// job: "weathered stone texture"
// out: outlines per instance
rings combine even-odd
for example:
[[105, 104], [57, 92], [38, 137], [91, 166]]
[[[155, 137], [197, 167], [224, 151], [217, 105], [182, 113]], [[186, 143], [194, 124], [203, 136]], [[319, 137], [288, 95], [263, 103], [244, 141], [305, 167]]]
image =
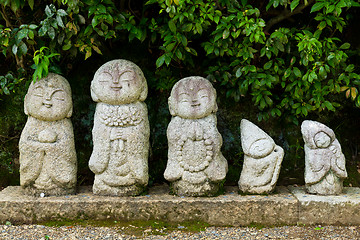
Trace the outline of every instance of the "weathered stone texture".
[[178, 195], [191, 196], [212, 196], [219, 190], [219, 182], [225, 178], [228, 169], [227, 162], [220, 150], [222, 143], [222, 138], [217, 129], [217, 122], [215, 114], [217, 110], [216, 97], [216, 92], [210, 82], [204, 78], [200, 77], [189, 77], [183, 79], [176, 83], [172, 90], [169, 100], [169, 107], [172, 118], [167, 130], [168, 146], [169, 144], [167, 166], [164, 175], [165, 179], [172, 182], [173, 191]]
[[25, 189], [28, 194], [62, 195], [75, 193], [77, 165], [76, 155], [72, 123], [69, 118], [72, 116], [72, 103], [70, 86], [66, 79], [59, 75], [50, 73], [47, 77], [32, 83], [31, 84], [25, 97], [24, 106], [25, 113], [28, 115], [28, 120], [22, 132], [19, 143], [20, 157], [20, 184]]
[[244, 154], [244, 163], [238, 184], [241, 191], [246, 193], [259, 194], [269, 193], [273, 191], [279, 176], [281, 165], [284, 155], [284, 151], [280, 146], [276, 145], [272, 138], [257, 126], [246, 119], [242, 119], [240, 126], [242, 147]]
[[97, 220], [113, 219], [118, 221], [153, 220], [159, 220], [169, 222], [201, 221], [218, 226], [240, 226], [249, 225], [253, 223], [268, 226], [288, 224], [295, 224], [298, 216], [296, 199], [284, 188], [278, 188], [278, 193], [270, 196], [238, 196], [236, 187], [226, 188], [225, 195], [209, 198], [179, 197], [168, 194], [170, 187], [162, 185], [152, 188], [147, 196], [127, 197], [99, 196], [91, 193], [91, 188], [81, 187], [79, 194], [68, 196], [39, 198], [22, 195], [20, 187], [8, 187], [0, 193], [0, 222], [9, 221], [13, 223], [35, 223], [43, 221], [92, 219]]
[[305, 144], [304, 148], [305, 150], [305, 178], [306, 188], [309, 193], [324, 195], [334, 195], [342, 193], [343, 185], [343, 179], [347, 177], [347, 174], [345, 166], [345, 157], [342, 152], [340, 144], [336, 138], [334, 132], [328, 127], [318, 122], [306, 120], [301, 124], [301, 130]]
[[91, 84], [91, 93], [93, 100], [97, 102], [96, 110], [94, 118], [94, 126], [92, 131], [93, 139], [93, 151], [89, 161], [90, 170], [95, 173], [95, 178], [93, 188], [94, 194], [119, 196], [136, 195], [141, 193], [148, 182], [148, 162], [149, 140], [150, 131], [146, 104], [143, 102], [146, 98], [147, 94], [147, 85], [146, 80], [140, 68], [132, 62], [125, 60], [114, 60], [106, 63], [98, 69]]
[[360, 188], [355, 188], [345, 187], [341, 195], [333, 196], [327, 196], [308, 194], [306, 191], [305, 187], [296, 187], [290, 186], [289, 189], [299, 202], [299, 218], [298, 222], [301, 224], [312, 225], [316, 224], [339, 225], [360, 225]]

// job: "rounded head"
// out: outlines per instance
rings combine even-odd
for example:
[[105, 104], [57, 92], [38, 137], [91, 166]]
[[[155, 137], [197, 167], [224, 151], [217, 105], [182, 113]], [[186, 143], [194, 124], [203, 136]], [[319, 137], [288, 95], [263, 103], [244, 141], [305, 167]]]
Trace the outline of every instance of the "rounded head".
[[256, 140], [253, 144], [252, 143], [249, 149], [249, 155], [255, 158], [258, 158], [267, 156], [272, 152], [275, 147], [275, 146], [274, 142], [268, 139], [262, 138], [264, 139], [260, 139]]
[[324, 132], [322, 131], [315, 134], [314, 139], [315, 145], [319, 148], [325, 148], [329, 147], [332, 141], [330, 136]]
[[306, 120], [302, 122], [301, 129], [301, 130], [305, 144], [306, 145], [310, 148], [313, 149], [322, 148], [326, 148], [331, 145], [334, 140], [336, 139], [335, 134], [332, 129], [331, 129], [325, 125], [316, 121]]
[[69, 83], [64, 77], [50, 72], [48, 76], [30, 84], [29, 88], [24, 100], [24, 108], [25, 114], [41, 120], [48, 121], [53, 121], [60, 120], [66, 118], [70, 118], [72, 114], [72, 106], [71, 89]]
[[169, 105], [169, 109], [172, 116], [178, 116], [182, 118], [193, 119], [198, 119], [203, 118], [217, 111], [216, 96], [216, 91], [208, 80], [202, 77], [190, 77], [179, 80], [172, 89], [171, 94], [168, 100]]
[[143, 73], [137, 65], [127, 60], [120, 59], [107, 62], [97, 70], [91, 83], [91, 93], [92, 99], [96, 102], [101, 102], [113, 105], [127, 104], [138, 101], [145, 101], [147, 94], [147, 84]]

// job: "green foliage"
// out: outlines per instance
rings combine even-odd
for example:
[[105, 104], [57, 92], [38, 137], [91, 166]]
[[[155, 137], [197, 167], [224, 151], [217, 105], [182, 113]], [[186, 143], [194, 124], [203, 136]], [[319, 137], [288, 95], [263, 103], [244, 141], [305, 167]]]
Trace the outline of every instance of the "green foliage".
[[49, 50], [47, 47], [41, 47], [40, 50], [35, 51], [33, 59], [34, 63], [35, 64], [31, 67], [36, 70], [35, 71], [33, 75], [33, 81], [36, 81], [36, 79], [40, 79], [47, 76], [49, 71], [49, 67], [51, 59], [56, 56], [57, 56], [61, 55], [57, 53], [46, 53], [50, 51]]
[[[333, 96], [345, 91], [345, 97], [353, 99], [356, 106], [360, 107], [359, 87], [360, 77], [355, 66], [349, 63], [350, 44], [342, 41], [339, 37], [346, 25], [348, 9], [360, 6], [355, 0], [339, 0], [295, 1], [270, 0], [265, 6], [258, 1], [253, 2], [230, 0], [211, 1], [189, 0], [150, 0], [137, 5], [134, 10], [129, 2], [127, 9], [124, 1], [98, 0], [78, 0], [56, 1], [52, 3], [17, 0], [0, 2], [4, 9], [2, 16], [6, 27], [0, 26], [0, 46], [4, 56], [15, 59], [17, 67], [26, 69], [29, 65], [34, 65], [33, 79], [47, 75], [51, 57], [62, 62], [76, 57], [79, 52], [85, 54], [86, 60], [95, 52], [102, 55], [101, 48], [109, 41], [116, 41], [120, 35], [128, 34], [129, 42], [137, 39], [149, 45], [149, 49], [157, 59], [153, 61], [157, 68], [172, 67], [194, 67], [198, 58], [205, 58], [203, 69], [210, 79], [219, 84], [226, 95], [237, 101], [244, 97], [250, 97], [259, 110], [258, 120], [284, 116], [296, 123], [299, 117], [305, 117], [311, 112], [334, 111], [341, 105]], [[279, 25], [287, 18], [294, 17], [304, 11], [308, 11], [314, 19], [311, 23], [303, 22], [301, 27]], [[42, 12], [42, 16], [35, 18], [28, 14], [29, 21], [25, 23], [10, 18], [6, 9], [10, 8], [15, 14], [24, 15], [27, 7], [34, 12], [37, 10]], [[160, 79], [156, 88], [170, 89], [173, 83], [173, 77], [165, 77]], [[2, 85], [2, 93], [9, 93], [10, 81]], [[276, 17], [269, 18], [270, 13], [275, 9], [279, 12]], [[44, 48], [50, 55], [43, 55]], [[160, 77], [164, 71], [158, 71]]]

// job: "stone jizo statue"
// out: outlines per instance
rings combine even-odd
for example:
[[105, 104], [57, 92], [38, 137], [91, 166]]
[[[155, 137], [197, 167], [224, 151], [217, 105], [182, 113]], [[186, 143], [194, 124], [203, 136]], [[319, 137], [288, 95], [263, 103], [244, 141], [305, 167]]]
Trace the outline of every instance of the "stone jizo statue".
[[274, 189], [279, 176], [281, 165], [284, 155], [284, 151], [280, 146], [276, 145], [273, 139], [261, 129], [251, 122], [243, 118], [240, 125], [241, 135], [241, 142], [244, 155], [244, 162], [243, 167], [238, 184], [241, 191], [245, 193], [258, 194], [264, 194], [272, 192]]
[[188, 77], [177, 82], [172, 89], [169, 99], [169, 108], [172, 118], [167, 130], [168, 146], [168, 163], [163, 177], [172, 183], [172, 190], [178, 195], [185, 196], [213, 196], [219, 189], [219, 183], [225, 179], [228, 168], [226, 160], [220, 151], [222, 143], [222, 138], [217, 129], [217, 122], [215, 114], [217, 110], [216, 97], [216, 91], [207, 79], [200, 77]]
[[28, 117], [26, 124], [22, 132], [19, 143], [20, 157], [20, 184], [28, 194], [39, 196], [56, 195], [63, 195], [75, 193], [76, 181], [77, 163], [72, 124], [70, 120], [72, 113], [72, 99], [70, 86], [66, 79], [59, 75], [51, 73], [45, 78], [32, 82], [25, 97], [24, 104], [25, 113]]
[[139, 67], [130, 61], [124, 60], [113, 60], [102, 65], [95, 74], [91, 84], [91, 94], [92, 98], [97, 104], [94, 119], [94, 124], [92, 132], [93, 138], [93, 151], [89, 161], [89, 167], [95, 174], [93, 189], [94, 194], [120, 196], [136, 195], [140, 194], [148, 183], [148, 164], [149, 136], [150, 132], [148, 118], [147, 108], [144, 102], [147, 96], [147, 84], [143, 73]]
[[305, 120], [301, 126], [301, 130], [305, 144], [304, 148], [305, 150], [305, 180], [306, 188], [309, 193], [323, 195], [334, 195], [341, 194], [343, 189], [343, 179], [347, 177], [347, 174], [345, 166], [345, 158], [340, 145], [334, 134], [333, 130], [321, 123], [315, 121]]

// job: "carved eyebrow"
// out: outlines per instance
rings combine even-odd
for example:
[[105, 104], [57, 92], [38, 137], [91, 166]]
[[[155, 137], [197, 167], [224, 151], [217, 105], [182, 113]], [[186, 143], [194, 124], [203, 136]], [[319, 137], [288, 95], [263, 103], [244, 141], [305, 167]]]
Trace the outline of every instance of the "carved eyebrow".
[[62, 89], [55, 89], [55, 91], [54, 89], [50, 95], [51, 99], [54, 94], [55, 93], [60, 91], [65, 93], [66, 92]]
[[[42, 95], [43, 93], [44, 88], [41, 86], [36, 86], [33, 90], [33, 91], [37, 91], [38, 89], [42, 90]], [[39, 95], [41, 93], [38, 92], [36, 93], [35, 94], [35, 95]]]
[[178, 95], [178, 96], [185, 95], [189, 96], [190, 95], [186, 92], [180, 92]]

